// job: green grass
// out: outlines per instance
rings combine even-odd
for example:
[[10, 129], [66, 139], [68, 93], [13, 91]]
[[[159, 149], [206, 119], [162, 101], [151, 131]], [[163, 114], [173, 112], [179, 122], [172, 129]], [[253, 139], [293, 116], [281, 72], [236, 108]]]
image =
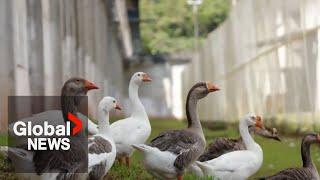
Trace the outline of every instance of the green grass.
[[[301, 137], [281, 137], [281, 129], [278, 129], [282, 142], [266, 139], [259, 137], [255, 137], [256, 141], [260, 144], [264, 152], [264, 162], [262, 168], [250, 179], [254, 179], [254, 178], [273, 174], [285, 168], [292, 167], [300, 167], [302, 163], [301, 161], [300, 148]], [[109, 173], [106, 179], [127, 179], [144, 180], [153, 179], [144, 169], [141, 163], [141, 155], [139, 152], [135, 152], [132, 158], [131, 166], [129, 169], [116, 163], [109, 172]], [[155, 119], [151, 121], [152, 129], [152, 133], [149, 139], [153, 138], [161, 132], [166, 130], [184, 128], [186, 125], [186, 123], [172, 120], [160, 119]], [[239, 137], [238, 131], [236, 127], [230, 126], [229, 128], [222, 130], [214, 130], [204, 129], [206, 138], [208, 143], [212, 142], [215, 137], [219, 137], [223, 136], [228, 137]], [[315, 164], [318, 167], [318, 171], [320, 171], [320, 155], [319, 146], [312, 146], [312, 157]], [[0, 179], [3, 177], [7, 177], [14, 178], [5, 174], [1, 173], [3, 171], [10, 169], [5, 163], [0, 157]], [[184, 177], [185, 180], [200, 179], [195, 176], [187, 173]], [[0, 145], [6, 145], [6, 136], [0, 136]], [[201, 178], [204, 180], [209, 178]]]

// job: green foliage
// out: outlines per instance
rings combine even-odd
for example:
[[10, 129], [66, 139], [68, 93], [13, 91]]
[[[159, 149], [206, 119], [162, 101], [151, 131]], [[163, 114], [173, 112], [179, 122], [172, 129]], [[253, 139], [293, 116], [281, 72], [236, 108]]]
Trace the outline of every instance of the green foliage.
[[[160, 53], [169, 53], [179, 51], [193, 47], [194, 43], [194, 35], [193, 18], [192, 7], [188, 5], [186, 0], [140, 0], [140, 15], [142, 20], [141, 27], [142, 44], [145, 51], [153, 54]], [[229, 8], [229, 1], [223, 0], [203, 0], [202, 4], [199, 8], [198, 14], [200, 38], [203, 39], [207, 34], [213, 30], [222, 22], [226, 19]]]

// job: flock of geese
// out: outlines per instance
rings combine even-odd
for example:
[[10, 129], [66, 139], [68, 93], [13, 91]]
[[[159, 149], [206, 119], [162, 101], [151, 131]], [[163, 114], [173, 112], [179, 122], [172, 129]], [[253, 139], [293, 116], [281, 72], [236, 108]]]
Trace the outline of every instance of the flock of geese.
[[[88, 120], [88, 131], [92, 135], [85, 144], [81, 141], [81, 137], [87, 137], [82, 133], [77, 134], [77, 139], [72, 142], [70, 150], [66, 152], [56, 151], [28, 151], [21, 147], [1, 148], [3, 152], [11, 153], [10, 160], [15, 168], [27, 169], [35, 173], [17, 173], [21, 178], [29, 179], [103, 179], [117, 159], [121, 165], [125, 159], [126, 166], [130, 167], [130, 159], [135, 149], [143, 154], [142, 161], [146, 170], [154, 177], [158, 179], [175, 179], [182, 180], [185, 172], [192, 172], [199, 176], [210, 176], [225, 180], [241, 180], [246, 179], [258, 171], [263, 162], [263, 150], [255, 141], [251, 135], [255, 134], [267, 138], [280, 141], [276, 128], [269, 129], [264, 126], [262, 118], [254, 114], [248, 114], [239, 120], [239, 129], [241, 137], [237, 139], [225, 138], [217, 138], [206, 147], [206, 141], [197, 112], [197, 104], [199, 100], [206, 97], [209, 93], [218, 91], [220, 89], [210, 82], [198, 82], [189, 90], [186, 105], [186, 114], [188, 122], [188, 128], [163, 132], [147, 143], [152, 130], [149, 119], [144, 107], [139, 98], [138, 93], [139, 86], [152, 80], [145, 72], [137, 72], [132, 76], [129, 86], [129, 97], [131, 102], [132, 114], [128, 118], [109, 123], [109, 111], [116, 109], [121, 110], [117, 100], [112, 97], [103, 97], [98, 106], [98, 125]], [[26, 121], [32, 120], [36, 124], [42, 124], [41, 119], [46, 116], [57, 124], [66, 123], [68, 120], [67, 113], [72, 112], [82, 119], [87, 120], [77, 110], [78, 103], [73, 97], [86, 96], [87, 92], [94, 89], [99, 89], [96, 85], [82, 78], [70, 78], [64, 85], [61, 91], [61, 111], [57, 110], [38, 114], [21, 120]], [[276, 180], [280, 179], [301, 180], [319, 180], [319, 175], [310, 156], [310, 145], [314, 143], [320, 143], [320, 134], [311, 133], [303, 136], [301, 148], [303, 167], [285, 169], [272, 176], [260, 178]], [[87, 168], [89, 173], [80, 173], [83, 168]]]

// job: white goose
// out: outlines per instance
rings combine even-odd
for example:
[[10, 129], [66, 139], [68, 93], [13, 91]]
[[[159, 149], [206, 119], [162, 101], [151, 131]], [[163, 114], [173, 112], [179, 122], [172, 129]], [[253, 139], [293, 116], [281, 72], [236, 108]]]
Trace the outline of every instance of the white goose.
[[131, 78], [129, 86], [129, 96], [133, 110], [131, 116], [125, 119], [117, 121], [111, 124], [110, 128], [112, 136], [115, 142], [117, 151], [117, 158], [122, 162], [123, 157], [125, 157], [127, 166], [131, 165], [130, 164], [130, 157], [133, 152], [132, 144], [140, 144], [145, 143], [150, 135], [151, 131], [151, 126], [146, 112], [144, 107], [139, 98], [138, 93], [139, 86], [143, 84], [143, 82], [148, 82], [152, 80], [146, 73], [142, 72], [136, 72]]
[[251, 136], [248, 130], [248, 126], [253, 125], [259, 128], [263, 128], [261, 117], [249, 114], [239, 121], [239, 128], [241, 136], [244, 142], [245, 146], [247, 150], [243, 150], [235, 151], [228, 153], [222, 155], [217, 158], [208, 161], [202, 162], [197, 161], [196, 163], [202, 170], [204, 174], [210, 176], [217, 177], [223, 180], [242, 180], [246, 179], [258, 171], [261, 166], [263, 162], [263, 152], [261, 148], [254, 140]]
[[113, 139], [110, 134], [109, 113], [112, 109], [116, 109], [121, 110], [121, 108], [114, 97], [104, 97], [100, 102], [98, 106], [98, 120], [99, 132], [88, 140], [88, 163], [89, 179], [102, 179], [113, 165], [116, 155], [116, 148]]

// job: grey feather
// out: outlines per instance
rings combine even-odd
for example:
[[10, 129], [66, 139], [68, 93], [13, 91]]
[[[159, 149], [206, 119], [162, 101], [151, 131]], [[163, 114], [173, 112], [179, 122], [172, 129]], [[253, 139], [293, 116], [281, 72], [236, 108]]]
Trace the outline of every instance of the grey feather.
[[152, 140], [150, 144], [150, 146], [158, 148], [161, 151], [168, 151], [178, 155], [176, 159], [174, 164], [178, 171], [183, 171], [185, 167], [186, 167], [192, 163], [203, 153], [205, 145], [205, 143], [202, 138], [198, 136], [198, 135], [187, 130], [173, 130], [171, 131], [167, 131], [161, 134], [157, 137]]
[[93, 166], [92, 170], [89, 174], [89, 180], [99, 180], [103, 178], [105, 174], [106, 162], [102, 162], [104, 163], [101, 163], [97, 165]]
[[102, 137], [98, 136], [94, 136], [93, 138], [90, 138], [88, 144], [89, 142], [89, 153], [92, 154], [96, 154], [107, 153], [111, 152], [112, 148], [112, 146], [109, 141], [108, 141]]

